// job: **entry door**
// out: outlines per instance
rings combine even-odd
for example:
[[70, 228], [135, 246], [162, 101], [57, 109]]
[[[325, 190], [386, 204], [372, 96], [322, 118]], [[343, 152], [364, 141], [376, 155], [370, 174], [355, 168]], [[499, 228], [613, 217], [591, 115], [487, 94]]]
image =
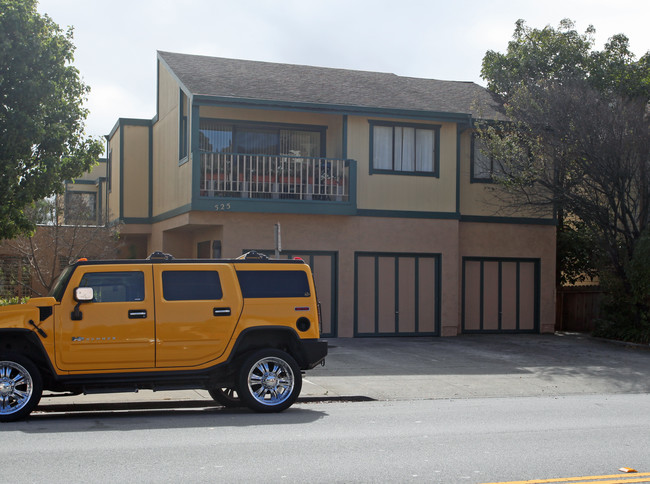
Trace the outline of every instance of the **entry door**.
[[[153, 368], [155, 347], [154, 308], [152, 285], [152, 270], [150, 264], [125, 264], [118, 267], [104, 266], [79, 266], [72, 277], [60, 306], [56, 308], [56, 364], [59, 369], [69, 371], [110, 370], [129, 368]], [[72, 290], [77, 287], [92, 287], [94, 291], [94, 301], [79, 304], [79, 312], [73, 317], [75, 303]]]
[[228, 264], [216, 264], [154, 264], [154, 283], [156, 287], [156, 367], [187, 367], [198, 366], [218, 359], [224, 352], [230, 341], [242, 309], [242, 297], [237, 284], [237, 277], [233, 267]]
[[435, 254], [388, 253], [355, 253], [355, 311], [354, 332], [355, 336], [434, 336], [439, 334], [441, 286], [440, 281], [440, 256]]
[[529, 332], [539, 332], [539, 293], [540, 259], [481, 258], [475, 257], [464, 257], [463, 262], [462, 312], [462, 329], [464, 333]]

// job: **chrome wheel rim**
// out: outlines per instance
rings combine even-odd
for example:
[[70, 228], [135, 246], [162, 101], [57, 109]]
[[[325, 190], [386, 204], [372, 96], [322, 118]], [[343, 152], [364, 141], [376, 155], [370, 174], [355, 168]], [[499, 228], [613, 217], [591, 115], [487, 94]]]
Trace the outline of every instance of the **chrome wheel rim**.
[[271, 357], [266, 357], [256, 362], [252, 367], [248, 375], [248, 388], [250, 393], [256, 401], [263, 405], [272, 406], [281, 404], [289, 398], [293, 392], [295, 381], [294, 373], [290, 365], [285, 361], [279, 358]]
[[7, 415], [15, 413], [19, 411], [28, 404], [33, 394], [33, 381], [31, 376], [27, 370], [22, 366], [14, 362], [8, 361], [0, 361], [0, 414]]

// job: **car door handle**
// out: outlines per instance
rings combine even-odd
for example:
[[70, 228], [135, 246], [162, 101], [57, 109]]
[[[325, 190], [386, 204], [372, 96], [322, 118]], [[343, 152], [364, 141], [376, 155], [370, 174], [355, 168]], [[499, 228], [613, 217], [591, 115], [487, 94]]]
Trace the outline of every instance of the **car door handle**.
[[216, 316], [230, 316], [231, 314], [231, 309], [229, 308], [214, 308], [213, 311], [213, 315]]
[[129, 309], [128, 314], [129, 319], [145, 319], [147, 316], [147, 311], [145, 310], [130, 310]]

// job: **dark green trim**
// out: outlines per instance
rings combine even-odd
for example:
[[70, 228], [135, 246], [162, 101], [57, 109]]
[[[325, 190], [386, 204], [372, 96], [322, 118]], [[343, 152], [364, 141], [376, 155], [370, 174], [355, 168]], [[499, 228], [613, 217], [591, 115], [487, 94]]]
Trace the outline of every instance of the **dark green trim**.
[[[442, 256], [438, 253], [410, 253], [388, 252], [355, 252], [354, 267], [354, 313], [353, 332], [355, 337], [402, 336], [440, 336], [441, 316], [442, 286], [441, 287]], [[395, 320], [395, 329], [393, 333], [381, 333], [379, 329], [379, 290], [381, 282], [379, 278], [379, 258], [394, 258], [395, 269], [394, 274], [395, 296], [394, 306]], [[374, 332], [368, 333], [359, 332], [359, 259], [362, 257], [374, 258]], [[399, 332], [400, 292], [399, 276], [400, 266], [399, 261], [406, 258], [414, 260], [414, 299], [413, 297], [415, 324], [415, 331], [409, 332]], [[420, 291], [420, 263], [421, 259], [433, 259], [435, 264], [434, 271], [434, 295], [433, 293], [435, 312], [434, 331], [420, 331], [419, 295]]]
[[123, 221], [124, 217], [124, 123], [119, 123], [119, 148], [120, 152], [119, 157], [119, 194], [118, 201], [119, 205], [118, 218]]
[[151, 220], [153, 213], [153, 153], [153, 125], [149, 126], [148, 147], [148, 166], [149, 170], [148, 177], [148, 216]]
[[[179, 89], [178, 138], [178, 150], [179, 166], [189, 161], [190, 145], [190, 124], [191, 110], [192, 106], [189, 98], [182, 89]], [[187, 109], [187, 114], [185, 113], [185, 109]]]
[[186, 204], [177, 208], [157, 215], [152, 217], [149, 223], [155, 223], [169, 219], [192, 211], [192, 204]]
[[388, 210], [361, 209], [357, 209], [356, 215], [361, 216], [375, 217], [398, 218], [432, 219], [453, 220], [459, 219], [458, 213], [450, 212], [437, 212]]
[[[461, 286], [461, 331], [466, 334], [479, 333], [540, 333], [541, 281], [541, 259], [537, 258], [481, 257], [462, 257]], [[488, 262], [498, 262], [498, 322], [496, 330], [484, 330], [485, 276], [484, 264]], [[479, 278], [479, 329], [467, 330], [466, 325], [466, 304], [467, 290], [466, 266], [467, 262], [478, 262], [480, 267]], [[502, 313], [503, 309], [503, 278], [502, 267], [503, 263], [516, 263], [515, 312], [515, 329], [503, 329]], [[534, 277], [533, 286], [533, 329], [521, 329], [520, 311], [521, 291], [521, 284], [520, 267], [522, 263], [533, 264]]]
[[348, 115], [343, 115], [342, 118], [342, 158], [347, 160], [348, 156], [347, 154], [348, 152]]
[[320, 112], [330, 114], [345, 115], [395, 117], [433, 121], [443, 121], [467, 123], [469, 113], [460, 113], [414, 110], [409, 110], [356, 106], [302, 102], [279, 101], [243, 98], [236, 98], [217, 96], [195, 95], [194, 97], [197, 103], [202, 105], [224, 107], [233, 107], [293, 111]]
[[192, 206], [192, 210], [205, 211], [217, 211], [261, 213], [313, 214], [356, 215], [356, 208], [353, 202], [343, 202], [296, 200], [254, 199], [236, 198], [223, 198], [201, 198], [193, 200]]
[[461, 185], [460, 181], [461, 173], [461, 160], [462, 136], [463, 130], [460, 123], [456, 125], [457, 132], [456, 149], [456, 193], [455, 195], [456, 213], [460, 217], [461, 191]]
[[134, 126], [152, 126], [153, 123], [152, 120], [147, 119], [135, 118], [118, 118], [118, 119], [111, 131], [106, 137], [110, 140], [115, 133], [116, 133], [119, 128], [125, 125]]
[[[147, 212], [150, 218], [152, 213], [153, 205], [153, 125], [151, 120], [128, 118], [119, 118], [109, 137], [112, 138], [118, 128], [119, 130], [120, 139], [119, 144], [119, 195], [118, 199], [119, 207], [117, 220], [121, 221], [125, 220], [124, 213], [124, 131], [125, 126], [138, 126], [148, 128], [148, 166], [149, 170], [148, 185], [148, 208]], [[109, 163], [107, 167], [107, 176], [112, 179], [111, 171], [112, 167]], [[145, 218], [138, 218], [139, 221]], [[130, 220], [134, 218], [126, 218]]]
[[461, 215], [460, 220], [461, 222], [476, 223], [492, 223], [515, 224], [546, 225], [553, 226], [557, 225], [557, 220], [554, 218], [542, 219], [544, 218], [520, 217], [509, 217], [487, 216]]
[[64, 182], [67, 184], [76, 185], [95, 185], [98, 183], [97, 180], [84, 180], [77, 179], [73, 180]]
[[97, 201], [98, 205], [97, 210], [97, 221], [98, 225], [104, 225], [105, 219], [103, 212], [104, 207], [102, 202], [103, 200], [103, 190], [102, 186], [105, 181], [105, 177], [100, 177], [98, 180], [97, 191], [98, 195], [97, 196]]
[[[369, 131], [369, 175], [380, 174], [410, 176], [422, 176], [439, 178], [440, 164], [440, 132], [441, 126], [437, 125], [414, 123], [393, 122], [373, 120], [367, 120], [370, 126]], [[433, 169], [431, 172], [417, 171], [406, 171], [379, 169], [374, 168], [374, 126], [394, 127], [404, 127], [430, 130], [434, 132], [434, 150]], [[393, 144], [395, 138], [393, 134]]]

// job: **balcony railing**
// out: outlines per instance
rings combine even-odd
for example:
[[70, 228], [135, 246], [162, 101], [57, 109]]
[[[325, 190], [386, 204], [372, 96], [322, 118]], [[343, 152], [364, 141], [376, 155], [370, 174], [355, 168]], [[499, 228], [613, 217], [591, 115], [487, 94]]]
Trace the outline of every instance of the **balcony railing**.
[[350, 161], [341, 159], [317, 158], [277, 155], [258, 155], [219, 153], [201, 153], [201, 167], [200, 194], [204, 197], [226, 197], [262, 199], [315, 200], [338, 202], [348, 202], [350, 197]]

